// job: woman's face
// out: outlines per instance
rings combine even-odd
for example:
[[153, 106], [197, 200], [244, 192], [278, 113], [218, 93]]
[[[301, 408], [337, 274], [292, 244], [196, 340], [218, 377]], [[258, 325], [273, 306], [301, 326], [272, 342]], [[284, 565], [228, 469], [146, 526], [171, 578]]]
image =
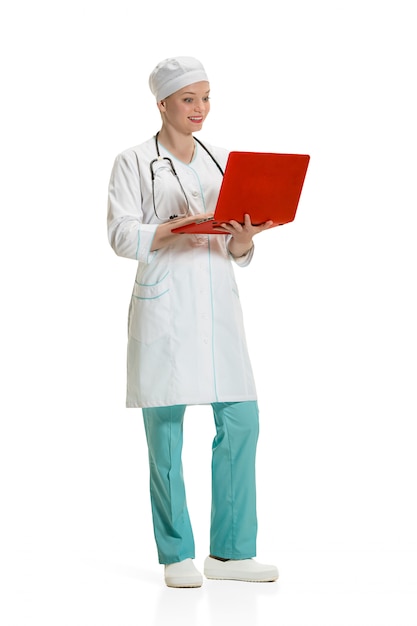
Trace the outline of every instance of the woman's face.
[[209, 94], [210, 88], [208, 81], [200, 81], [187, 86], [179, 90], [157, 104], [162, 115], [163, 124], [172, 126], [178, 131], [188, 134], [200, 130], [210, 110]]

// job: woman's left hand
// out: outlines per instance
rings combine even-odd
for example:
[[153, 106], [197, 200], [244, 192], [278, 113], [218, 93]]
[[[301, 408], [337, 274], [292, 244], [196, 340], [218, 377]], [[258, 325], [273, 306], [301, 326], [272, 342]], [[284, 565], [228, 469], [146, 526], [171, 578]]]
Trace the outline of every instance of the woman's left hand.
[[233, 221], [221, 224], [221, 227], [230, 234], [232, 238], [229, 243], [229, 250], [233, 256], [237, 257], [245, 255], [251, 248], [253, 244], [252, 240], [255, 235], [271, 227], [273, 223], [272, 221], [268, 221], [262, 224], [254, 226], [251, 222], [250, 214], [245, 214], [243, 224], [233, 220]]

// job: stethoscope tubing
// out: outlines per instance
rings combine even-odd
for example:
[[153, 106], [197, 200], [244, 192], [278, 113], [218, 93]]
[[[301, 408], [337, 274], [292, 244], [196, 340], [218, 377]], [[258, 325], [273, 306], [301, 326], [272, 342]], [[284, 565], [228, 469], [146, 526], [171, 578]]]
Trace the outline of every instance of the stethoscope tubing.
[[[224, 171], [218, 162], [213, 155], [203, 143], [195, 137], [193, 136], [194, 141], [196, 141], [207, 153], [213, 161], [219, 170], [223, 177]], [[159, 147], [158, 138], [159, 132], [157, 132], [154, 137], [155, 139], [155, 143], [156, 151], [158, 159], [156, 160], [163, 158], [168, 158], [166, 157], [161, 157]], [[176, 173], [174, 167], [172, 166], [174, 173]]]
[[[156, 209], [154, 187], [155, 176], [153, 167], [154, 163], [164, 160], [168, 161], [170, 165], [173, 174], [177, 180], [185, 199], [187, 206], [187, 211], [186, 215], [188, 215], [190, 208], [188, 199], [171, 158], [169, 157], [162, 157], [159, 148], [158, 139], [159, 131], [154, 135], [155, 141], [155, 145], [157, 157], [150, 162], [150, 169], [152, 185], [152, 196], [154, 212], [157, 218], [163, 221], [158, 215]], [[224, 171], [216, 159], [204, 144], [196, 138], [193, 139], [205, 150], [217, 167], [222, 175], [224, 175]], [[179, 215], [173, 215], [169, 216], [170, 220], [177, 218]]]

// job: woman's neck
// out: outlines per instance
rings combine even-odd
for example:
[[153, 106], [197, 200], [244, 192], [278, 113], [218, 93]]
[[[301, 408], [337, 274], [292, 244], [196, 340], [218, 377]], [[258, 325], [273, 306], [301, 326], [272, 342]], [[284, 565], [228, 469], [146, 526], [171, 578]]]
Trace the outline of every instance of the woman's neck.
[[168, 131], [164, 126], [158, 133], [158, 141], [172, 154], [181, 161], [188, 164], [192, 161], [194, 155], [195, 143], [192, 134], [186, 135], [181, 134]]

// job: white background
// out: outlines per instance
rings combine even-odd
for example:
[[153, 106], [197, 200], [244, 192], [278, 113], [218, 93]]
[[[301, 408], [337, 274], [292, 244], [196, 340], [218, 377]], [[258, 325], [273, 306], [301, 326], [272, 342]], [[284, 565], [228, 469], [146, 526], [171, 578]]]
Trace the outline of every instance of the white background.
[[[6, 626], [34, 625], [93, 626], [244, 624], [294, 626], [417, 626], [416, 459], [416, 248], [415, 244], [416, 172], [415, 20], [412, 1], [400, 0], [209, 2], [108, 0], [9, 2], [2, 3], [0, 34], [2, 73], [1, 122], [1, 413], [0, 622]], [[158, 61], [171, 55], [192, 55], [201, 59], [211, 79], [212, 112], [199, 138], [232, 149], [310, 153], [311, 163], [295, 223], [260, 235], [252, 267], [236, 270], [260, 399], [261, 431], [258, 460], [259, 560], [278, 564], [281, 577], [276, 585], [207, 581], [200, 590], [167, 590], [152, 538], [146, 451], [140, 411], [124, 409], [126, 318], [135, 265], [115, 256], [107, 242], [105, 219], [108, 181], [115, 154], [150, 137], [159, 128], [159, 117], [146, 80]], [[195, 407], [187, 412], [184, 466], [200, 568], [208, 550], [212, 421], [209, 408]]]

